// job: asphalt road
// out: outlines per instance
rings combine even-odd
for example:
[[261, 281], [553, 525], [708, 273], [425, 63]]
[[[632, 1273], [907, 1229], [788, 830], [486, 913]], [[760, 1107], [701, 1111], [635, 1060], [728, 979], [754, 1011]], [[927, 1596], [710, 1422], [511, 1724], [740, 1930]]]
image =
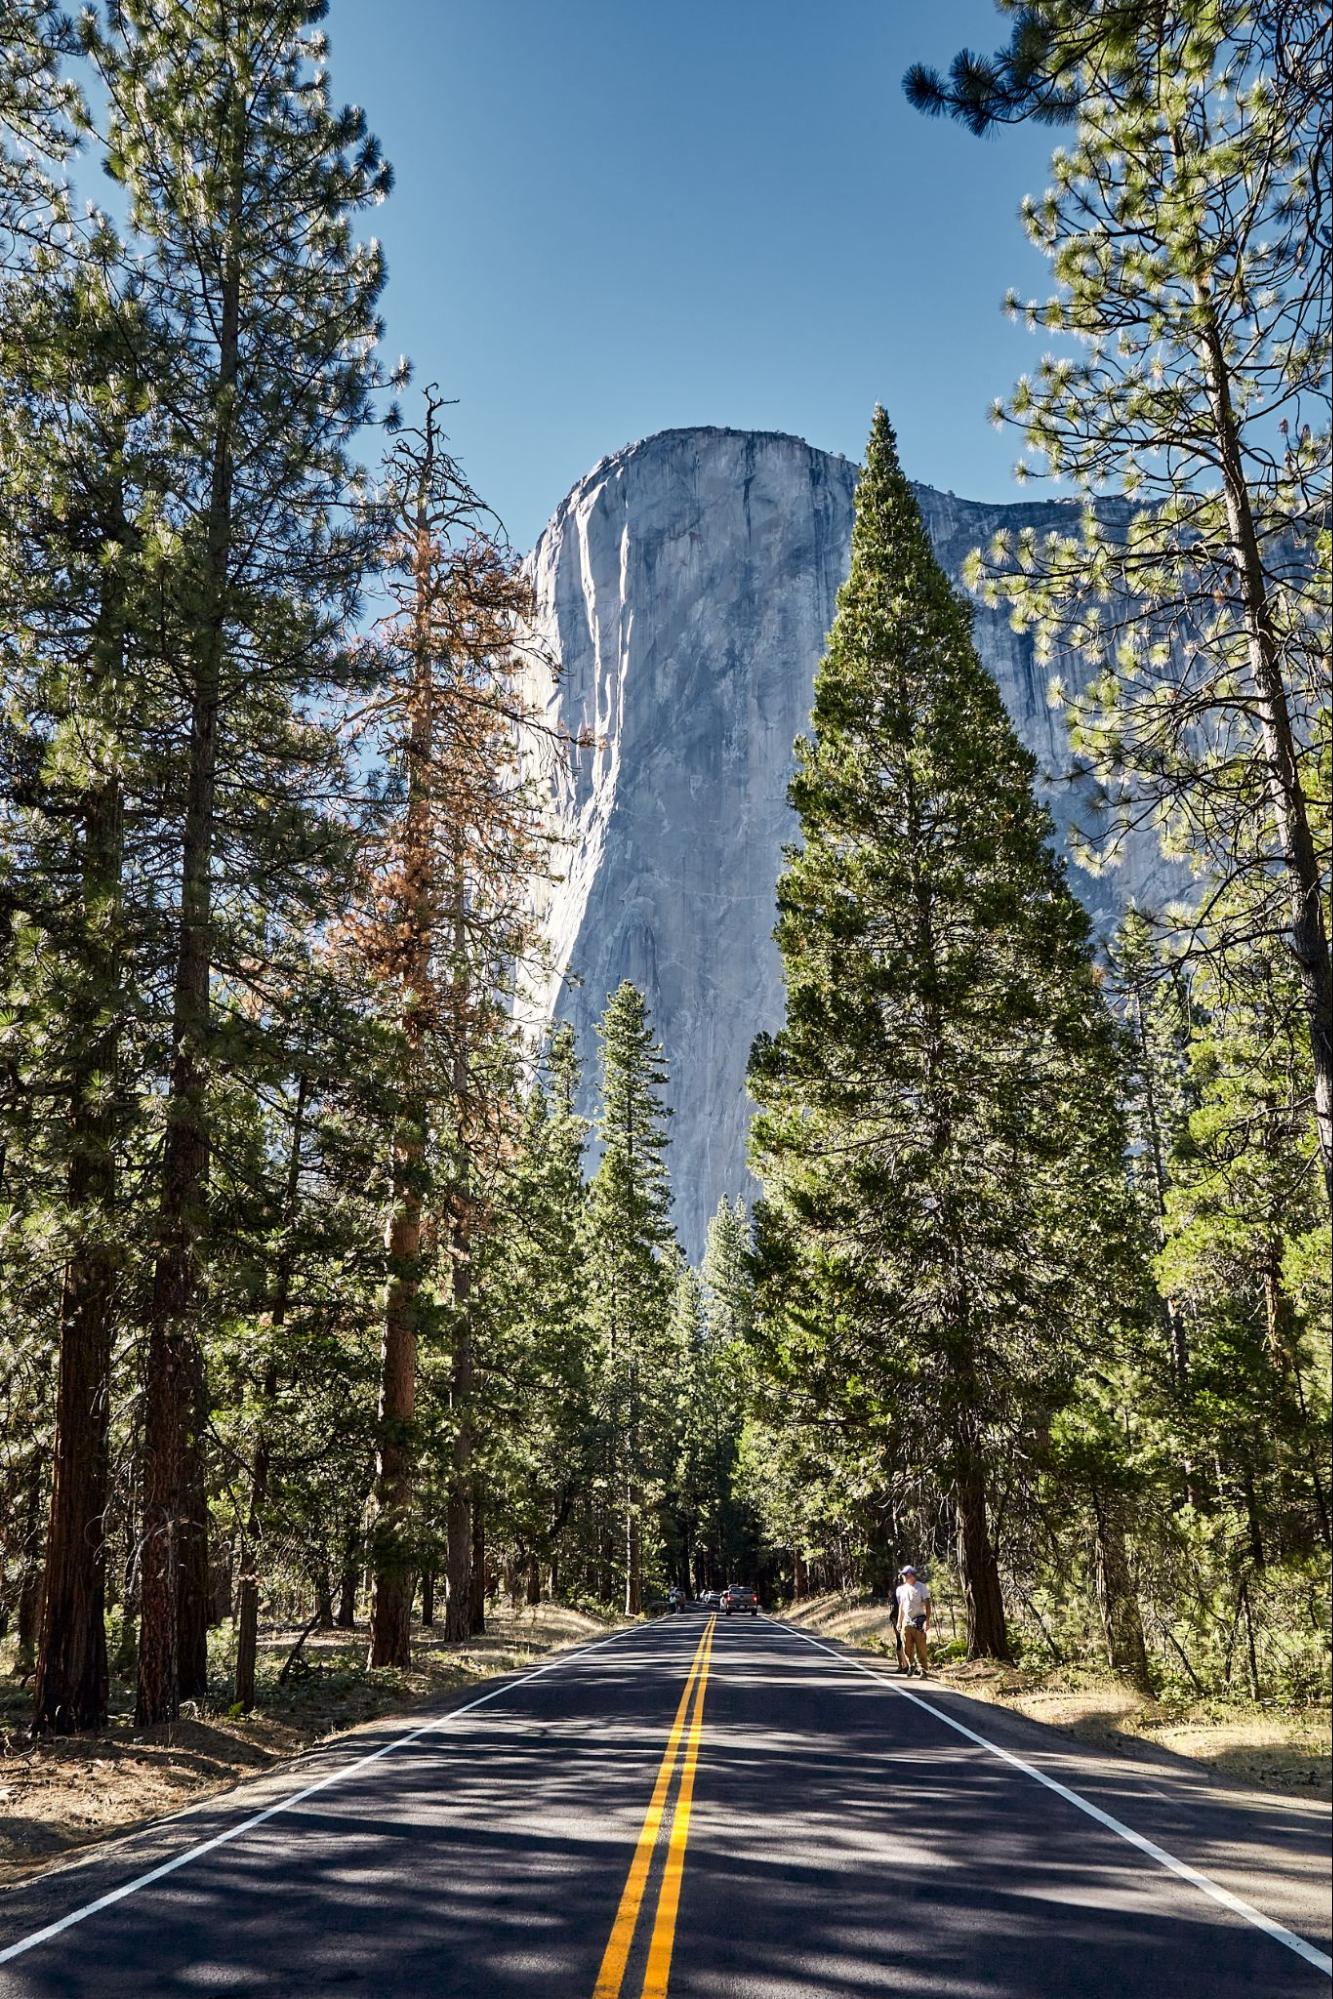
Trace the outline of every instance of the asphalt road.
[[1219, 1789], [1169, 1758], [1133, 1763], [1090, 1754], [1021, 1719], [932, 1686], [905, 1693], [880, 1670], [766, 1619], [711, 1620], [693, 1612], [625, 1632], [411, 1725], [384, 1725], [0, 1898], [0, 1994], [41, 1999], [149, 1999], [149, 1995], [350, 1995], [367, 1999], [851, 1999], [887, 1993], [981, 1999], [1218, 1999], [1314, 1995], [1329, 1988], [1328, 1819], [1312, 1807]]

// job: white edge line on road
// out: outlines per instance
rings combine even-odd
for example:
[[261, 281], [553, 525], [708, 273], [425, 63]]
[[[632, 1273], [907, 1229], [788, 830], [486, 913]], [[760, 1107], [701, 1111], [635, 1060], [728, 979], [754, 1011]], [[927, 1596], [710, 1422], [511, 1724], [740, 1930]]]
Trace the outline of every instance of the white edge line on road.
[[374, 1751], [340, 1767], [268, 1807], [65, 1915], [60, 1919], [0, 1950], [0, 1964], [7, 1963], [85, 1920], [233, 1840], [335, 1784], [341, 1782], [429, 1734], [448, 1726], [451, 1722], [549, 1672], [584, 1657], [642, 1627], [630, 1625], [590, 1644], [559, 1656], [430, 1721]]
[[770, 1620], [822, 1650], [843, 1665], [857, 1669], [886, 1690], [911, 1702], [978, 1746], [1001, 1759], [1056, 1794], [1179, 1877], [1294, 1952], [1324, 1974], [1333, 1977], [1333, 1958], [1270, 1918], [1211, 1879], [1037, 1767], [976, 1732], [941, 1709], [857, 1659], [833, 1649], [797, 1626]]

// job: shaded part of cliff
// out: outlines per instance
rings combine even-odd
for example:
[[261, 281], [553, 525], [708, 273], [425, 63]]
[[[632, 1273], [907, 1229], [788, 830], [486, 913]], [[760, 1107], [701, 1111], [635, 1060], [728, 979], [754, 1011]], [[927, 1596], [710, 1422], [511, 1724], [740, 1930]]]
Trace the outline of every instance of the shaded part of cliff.
[[[601, 461], [561, 504], [531, 557], [542, 638], [563, 666], [550, 717], [596, 738], [594, 747], [551, 758], [547, 771], [565, 878], [550, 892], [545, 914], [553, 972], [535, 1007], [575, 1026], [585, 1065], [585, 1107], [596, 1097], [594, 1025], [616, 983], [629, 977], [645, 991], [672, 1072], [672, 1177], [677, 1231], [692, 1260], [700, 1254], [708, 1219], [721, 1195], [754, 1192], [745, 1165], [747, 1055], [756, 1032], [781, 1022], [782, 988], [773, 931], [775, 877], [796, 825], [785, 800], [795, 738], [808, 727], [813, 679], [849, 560], [856, 465], [785, 435], [706, 428], [663, 432]], [[1097, 828], [1097, 807], [1087, 784], [1068, 781], [1069, 745], [1029, 639], [1011, 631], [1005, 614], [976, 609], [976, 639], [1023, 740], [1036, 757], [1061, 841]], [[1069, 525], [1069, 504], [983, 505], [920, 486], [916, 490], [933, 543], [951, 575], [1001, 527]], [[1093, 878], [1071, 865], [1071, 878], [1102, 936], [1131, 902], [1150, 907], [1181, 884], [1147, 832], [1130, 837], [1119, 865]]]

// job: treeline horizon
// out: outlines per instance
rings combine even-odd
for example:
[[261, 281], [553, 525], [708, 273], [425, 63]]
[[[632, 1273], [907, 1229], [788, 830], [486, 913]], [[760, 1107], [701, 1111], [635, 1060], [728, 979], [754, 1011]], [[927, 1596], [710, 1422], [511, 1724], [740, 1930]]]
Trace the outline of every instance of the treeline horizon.
[[[39, 1733], [101, 1727], [116, 1682], [133, 1681], [138, 1724], [171, 1722], [183, 1702], [262, 1698], [260, 1628], [280, 1610], [365, 1630], [368, 1668], [404, 1670], [420, 1623], [473, 1636], [497, 1590], [636, 1617], [668, 1586], [758, 1580], [773, 1600], [825, 1587], [886, 1596], [904, 1559], [942, 1567], [973, 1658], [1096, 1659], [1140, 1685], [1314, 1699], [1326, 1688], [1330, 1529], [1328, 1257], [1333, 1068], [1328, 930], [1329, 228], [1319, 149], [1327, 141], [1328, 20], [1303, 0], [1217, 5], [1038, 0], [998, 54], [908, 76], [911, 100], [978, 129], [1031, 116], [1073, 128], [1027, 226], [1053, 264], [1054, 298], [1014, 308], [1080, 347], [1081, 365], [1050, 357], [996, 412], [1021, 433], [1027, 470], [1068, 478], [1089, 502], [1075, 531], [976, 551], [969, 581], [1037, 637], [1078, 758], [1121, 825], [1150, 823], [1198, 882], [1188, 907], [1132, 913], [1098, 957], [1017, 739], [877, 413], [856, 500], [855, 544], [790, 791], [800, 830], [776, 891], [787, 1015], [753, 1054], [755, 1213], [724, 1201], [695, 1272], [670, 1221], [668, 1069], [643, 992], [622, 983], [601, 1020], [593, 1170], [570, 1031], [527, 1017], [542, 959], [541, 893], [562, 867], [537, 770], [581, 746], [549, 725], [528, 579], [448, 445], [443, 394], [380, 367], [382, 255], [360, 231], [392, 179], [363, 115], [330, 101], [321, 6], [302, 0], [119, 0], [72, 23], [47, 0], [0, 3], [0, 1358], [0, 1605]], [[76, 156], [111, 175], [121, 221], [73, 201]]]

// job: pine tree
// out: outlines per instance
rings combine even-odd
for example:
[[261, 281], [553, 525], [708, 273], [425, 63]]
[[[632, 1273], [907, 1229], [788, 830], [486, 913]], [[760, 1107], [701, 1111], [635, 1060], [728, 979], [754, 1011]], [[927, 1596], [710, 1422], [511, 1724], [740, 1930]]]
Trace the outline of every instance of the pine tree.
[[126, 814], [143, 800], [144, 754], [156, 713], [150, 694], [134, 695], [154, 593], [142, 557], [159, 499], [160, 453], [144, 430], [152, 347], [133, 298], [114, 298], [106, 264], [117, 246], [104, 230], [94, 252], [80, 246], [56, 268], [11, 281], [0, 349], [0, 375], [7, 390], [0, 427], [0, 595], [10, 615], [10, 707], [0, 751], [11, 810], [10, 1044], [19, 1048], [34, 1108], [25, 1139], [25, 1193], [63, 1247], [52, 1509], [48, 1536], [35, 1716], [38, 1729], [96, 1726], [105, 1716], [107, 1673], [103, 1615], [104, 1523], [113, 1327], [128, 1249], [119, 1181], [130, 1118], [122, 1049], [128, 1026], [143, 1009], [146, 913], [138, 893], [143, 841], [126, 837]]
[[[1078, 533], [1000, 537], [973, 576], [1052, 657], [1057, 646], [1083, 654], [1094, 670], [1087, 694], [1070, 702], [1075, 744], [1097, 768], [1127, 820], [1155, 808], [1177, 850], [1216, 882], [1268, 886], [1256, 915], [1270, 936], [1284, 936], [1299, 967], [1312, 1056], [1312, 1102], [1328, 1199], [1333, 1203], [1333, 974], [1326, 917], [1330, 846], [1318, 823], [1317, 751], [1330, 641], [1329, 586], [1317, 546], [1326, 539], [1330, 488], [1330, 242], [1326, 161], [1333, 96], [1333, 22], [1315, 0], [1162, 0], [1040, 0], [1022, 9], [1010, 47], [992, 62], [960, 56], [951, 86], [917, 67], [908, 93], [927, 110], [949, 109], [976, 128], [1053, 103], [1077, 118], [1073, 146], [1054, 155], [1052, 187], [1023, 206], [1029, 237], [1051, 261], [1057, 291], [1046, 300], [1008, 302], [1033, 330], [1069, 337], [1074, 351], [1050, 354], [992, 414], [1021, 432], [1027, 452], [1018, 472], [1069, 478], [1087, 497]], [[1245, 954], [1248, 933], [1223, 938], [1212, 924], [1209, 950]], [[1095, 505], [1108, 492], [1128, 505]]]
[[666, 1160], [668, 1110], [661, 1095], [668, 1080], [661, 1049], [653, 1035], [643, 995], [627, 980], [611, 995], [599, 1027], [602, 1097], [596, 1131], [603, 1152], [588, 1195], [586, 1230], [587, 1283], [592, 1321], [602, 1343], [608, 1379], [609, 1480], [620, 1525], [622, 1562], [608, 1555], [608, 1571], [623, 1568], [625, 1614], [637, 1615], [642, 1607], [644, 1562], [643, 1533], [648, 1496], [661, 1471], [661, 1395], [675, 1271]]
[[[1201, 968], [1194, 982], [1195, 1006], [1188, 1051], [1195, 1101], [1174, 1137], [1157, 1270], [1163, 1290], [1191, 1312], [1194, 1327], [1193, 1390], [1184, 1439], [1186, 1450], [1225, 1468], [1245, 1508], [1248, 1539], [1258, 1568], [1264, 1566], [1265, 1546], [1330, 1546], [1326, 1366], [1329, 1321], [1327, 1284], [1309, 1285], [1308, 1272], [1328, 1270], [1329, 1224], [1319, 1198], [1314, 1139], [1308, 1119], [1308, 1045], [1301, 1030], [1299, 986], [1287, 953], [1258, 941], [1243, 960], [1233, 951], [1224, 980]], [[1266, 1420], [1256, 1427], [1250, 1413], [1260, 1403]]]
[[751, 1407], [755, 1321], [754, 1280], [750, 1264], [751, 1232], [743, 1200], [722, 1199], [710, 1220], [700, 1270], [703, 1337], [694, 1362], [695, 1387], [690, 1399], [689, 1417], [702, 1516], [697, 1530], [709, 1582], [724, 1583], [741, 1573], [744, 1550], [759, 1538], [752, 1510], [738, 1490], [737, 1472], [741, 1439]]
[[589, 1126], [576, 1110], [579, 1068], [572, 1029], [566, 1024], [555, 1029], [543, 1066], [526, 1099], [517, 1151], [502, 1173], [492, 1231], [483, 1249], [478, 1288], [483, 1298], [480, 1337], [487, 1357], [488, 1418], [495, 1441], [491, 1473], [505, 1520], [513, 1534], [528, 1602], [540, 1601], [543, 1564], [552, 1595], [558, 1582], [567, 1530], [595, 1475], [596, 1352], [589, 1320], [583, 1245], [586, 1191], [581, 1163]]
[[[375, 704], [376, 727], [398, 786], [381, 836], [370, 848], [369, 906], [358, 937], [372, 971], [387, 987], [403, 1054], [392, 1137], [392, 1199], [375, 1500], [375, 1588], [371, 1664], [408, 1664], [415, 1514], [413, 1486], [418, 1355], [424, 1277], [447, 1302], [451, 1463], [446, 1482], [447, 1638], [466, 1638], [476, 1624], [471, 1577], [476, 1520], [478, 1256], [492, 1219], [490, 1193], [512, 1092], [516, 1029], [508, 1003], [516, 969], [532, 951], [531, 886], [546, 861], [536, 796], [518, 772], [520, 740], [529, 720], [516, 628], [529, 607], [530, 589], [449, 451], [441, 426], [444, 398], [429, 388], [422, 423], [401, 432], [390, 454], [385, 491], [392, 522], [389, 570], [397, 612], [381, 632], [383, 690]], [[427, 1219], [441, 1259], [433, 1272], [425, 1243]]]
[[739, 1196], [732, 1202], [723, 1197], [709, 1222], [700, 1274], [709, 1337], [716, 1347], [747, 1346], [754, 1334], [754, 1280], [750, 1266], [751, 1234], [744, 1202]]
[[883, 410], [877, 411], [858, 491], [851, 568], [816, 686], [811, 736], [799, 744], [791, 793], [803, 837], [780, 877], [778, 935], [786, 981], [786, 1026], [756, 1046], [754, 1160], [766, 1187], [760, 1227], [761, 1307], [785, 1324], [786, 1363], [897, 1454], [899, 1475], [934, 1475], [954, 1509], [971, 1653], [1006, 1656], [1008, 1643], [986, 1488], [1000, 1450], [1021, 1451], [1068, 1388], [1078, 1344], [1096, 1327], [1113, 1245], [1125, 1230], [1115, 1032], [1095, 990], [1086, 921], [1050, 848], [1051, 820], [1032, 796], [1034, 770], [972, 645], [969, 615], [936, 563]]
[[323, 804], [338, 782], [330, 707], [350, 676], [338, 629], [353, 607], [368, 555], [365, 525], [345, 510], [355, 490], [346, 446], [370, 413], [382, 256], [352, 239], [351, 217], [385, 193], [389, 177], [359, 111], [335, 112], [328, 97], [320, 8], [302, 0], [119, 1], [102, 25], [85, 16], [84, 45], [107, 103], [107, 167], [124, 188], [138, 284], [171, 352], [169, 539], [163, 546], [162, 676], [179, 709], [164, 744], [175, 823], [164, 828], [163, 860], [177, 884], [168, 1083], [154, 1279], [148, 1308], [138, 1713], [143, 1723], [173, 1718], [181, 1691], [202, 1692], [207, 1556], [204, 1439], [208, 1407], [200, 1328], [210, 1244], [210, 1089], [220, 1049], [214, 985], [221, 966], [243, 983], [267, 955], [263, 934], [319, 888], [323, 856], [340, 836]]

